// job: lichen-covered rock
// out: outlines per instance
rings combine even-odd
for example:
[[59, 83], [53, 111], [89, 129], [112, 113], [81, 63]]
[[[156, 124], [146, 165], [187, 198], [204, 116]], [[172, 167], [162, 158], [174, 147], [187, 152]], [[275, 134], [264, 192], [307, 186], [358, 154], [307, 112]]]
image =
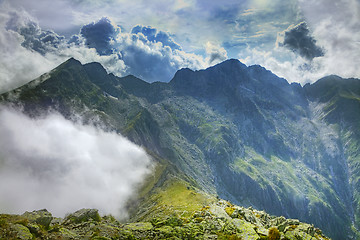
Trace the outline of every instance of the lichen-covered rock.
[[211, 207], [210, 205], [210, 210], [211, 214], [212, 214], [216, 217], [221, 219], [225, 219], [229, 220], [232, 218], [226, 213], [225, 208], [223, 208], [217, 205], [212, 205]]
[[73, 213], [68, 215], [65, 219], [65, 224], [75, 223], [79, 223], [92, 220], [93, 221], [99, 222], [101, 218], [98, 212], [98, 210], [94, 209], [81, 209]]
[[45, 209], [41, 209], [43, 210], [39, 210], [30, 212], [25, 212], [22, 216], [30, 221], [30, 222], [39, 224], [45, 227], [45, 228], [49, 228], [49, 226], [53, 218], [52, 214]]
[[232, 219], [231, 223], [235, 226], [238, 231], [239, 231], [242, 238], [252, 240], [256, 240], [260, 239], [259, 235], [257, 233], [254, 228], [255, 226], [250, 223], [240, 219]]
[[[119, 235], [119, 228], [117, 227], [106, 224], [100, 224], [94, 227], [93, 227], [92, 231], [96, 233], [96, 235], [103, 237], [105, 237], [111, 239], [116, 239]], [[94, 236], [94, 235], [95, 234], [91, 235]]]
[[278, 217], [276, 217], [270, 220], [270, 225], [273, 226], [278, 226], [282, 224], [286, 221], [286, 218], [282, 216]]
[[59, 231], [59, 236], [60, 234], [61, 238], [66, 239], [78, 239], [80, 238], [78, 234], [76, 234], [76, 232], [70, 230], [65, 228], [61, 228]]
[[189, 217], [180, 216], [175, 212], [169, 216], [164, 217], [154, 216], [150, 222], [146, 221], [123, 224], [119, 223], [113, 216], [107, 216], [101, 217], [96, 209], [82, 209], [73, 213], [68, 215], [64, 220], [50, 217], [52, 215], [45, 210], [28, 212], [20, 216], [16, 215], [12, 215], [0, 214], [0, 239], [70, 239], [127, 239], [131, 240], [136, 239], [229, 239], [239, 239], [258, 240], [262, 239], [291, 240], [306, 239], [328, 240], [319, 229], [314, 228], [313, 225], [302, 223], [297, 220], [280, 217], [272, 217], [264, 212], [253, 209], [247, 209], [233, 205], [226, 201], [218, 201], [220, 202], [202, 208], [187, 215]]
[[20, 224], [12, 224], [10, 228], [11, 229], [11, 233], [10, 234], [16, 238], [14, 239], [27, 240], [31, 240], [33, 237], [28, 228]]
[[277, 225], [277, 226], [279, 230], [279, 231], [284, 232], [286, 228], [290, 226], [290, 227], [294, 228], [298, 226], [300, 224], [299, 220], [295, 219], [286, 219], [286, 220], [281, 223], [282, 224]]
[[267, 236], [269, 232], [268, 229], [267, 229], [262, 226], [258, 226], [258, 224], [255, 228], [255, 230], [258, 234], [260, 236]]
[[[287, 237], [289, 239], [296, 239], [309, 240], [314, 239], [313, 236], [310, 235], [304, 232], [298, 231], [288, 231], [285, 233], [285, 237]], [[317, 239], [316, 237], [315, 239]]]

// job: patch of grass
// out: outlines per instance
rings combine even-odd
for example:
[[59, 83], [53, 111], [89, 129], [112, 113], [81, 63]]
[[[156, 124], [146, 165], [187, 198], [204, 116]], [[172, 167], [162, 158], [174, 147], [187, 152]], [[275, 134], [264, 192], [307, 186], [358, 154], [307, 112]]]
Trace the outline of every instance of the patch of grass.
[[176, 177], [172, 177], [164, 182], [162, 186], [158, 186], [157, 190], [147, 199], [145, 204], [141, 206], [142, 210], [142, 215], [138, 220], [144, 221], [152, 219], [155, 217], [164, 217], [176, 215], [179, 219], [183, 219], [190, 218], [195, 210], [196, 211], [204, 206], [206, 206], [217, 201], [215, 197], [207, 194], [197, 189], [192, 185], [187, 182]]
[[208, 197], [201, 193], [191, 188], [188, 188], [187, 183], [177, 179], [174, 179], [170, 181], [165, 189], [159, 193], [159, 202], [163, 205], [167, 206], [175, 210], [181, 210], [187, 212], [188, 217], [194, 211], [200, 208], [205, 205], [208, 205], [209, 201]]

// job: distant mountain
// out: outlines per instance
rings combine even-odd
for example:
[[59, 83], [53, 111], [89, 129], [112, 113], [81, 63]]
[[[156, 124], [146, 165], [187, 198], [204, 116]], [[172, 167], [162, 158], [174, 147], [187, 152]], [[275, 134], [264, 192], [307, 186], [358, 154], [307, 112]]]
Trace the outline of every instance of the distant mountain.
[[343, 79], [337, 76], [329, 76], [303, 87], [295, 83], [290, 84], [259, 65], [247, 67], [237, 60], [228, 60], [205, 70], [195, 71], [188, 69], [180, 69], [169, 83], [154, 82], [150, 84], [132, 76], [121, 78], [108, 74], [99, 63], [82, 64], [74, 59], [70, 59], [57, 68], [24, 86], [0, 96], [3, 104], [21, 105], [28, 115], [37, 115], [50, 108], [57, 110], [66, 117], [70, 117], [74, 112], [82, 114], [85, 120], [99, 119], [110, 128], [126, 136], [132, 141], [144, 147], [159, 162], [154, 180], [146, 184], [133, 211], [133, 219], [146, 219], [150, 212], [155, 211], [154, 202], [161, 203], [155, 196], [161, 193], [156, 189], [168, 190], [179, 178], [191, 186], [241, 205], [263, 209], [270, 213], [312, 223], [334, 239], [354, 239], [359, 236], [360, 218], [360, 79]]

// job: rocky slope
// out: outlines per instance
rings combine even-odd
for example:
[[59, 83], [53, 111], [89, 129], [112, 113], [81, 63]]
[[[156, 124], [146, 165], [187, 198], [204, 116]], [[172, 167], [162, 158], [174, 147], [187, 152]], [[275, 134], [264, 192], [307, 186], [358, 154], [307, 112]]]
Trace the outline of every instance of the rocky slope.
[[51, 213], [44, 209], [39, 211], [27, 212], [22, 215], [10, 215], [0, 214], [0, 239], [20, 239], [24, 240], [39, 239], [245, 239], [252, 240], [267, 239], [271, 240], [288, 239], [313, 239], [324, 240], [329, 239], [324, 236], [320, 230], [309, 224], [302, 223], [295, 219], [286, 219], [283, 217], [274, 217], [262, 211], [258, 211], [251, 208], [247, 209], [233, 205], [226, 201], [222, 200], [215, 203], [197, 210], [187, 217], [174, 214], [163, 218], [155, 217], [146, 222], [125, 223], [121, 223], [111, 216], [100, 216], [97, 210], [93, 209], [82, 209], [67, 215], [64, 219], [52, 217]]
[[144, 216], [151, 205], [147, 200], [159, 193], [156, 189], [166, 188], [174, 177], [185, 180], [192, 186], [200, 188], [210, 194], [216, 194], [237, 204], [263, 209], [272, 214], [295, 218], [312, 223], [334, 239], [354, 239], [360, 225], [360, 176], [359, 167], [360, 81], [356, 79], [344, 79], [334, 76], [325, 77], [314, 84], [302, 87], [298, 84], [290, 84], [260, 66], [246, 66], [236, 60], [229, 60], [208, 69], [199, 71], [184, 69], [178, 71], [170, 83], [147, 83], [132, 76], [120, 78], [108, 73], [97, 63], [82, 65], [74, 59], [70, 59], [51, 72], [24, 86], [0, 96], [3, 103], [22, 107], [24, 112], [34, 117], [49, 109], [55, 109], [70, 119], [74, 112], [83, 116], [85, 122], [104, 124], [124, 135], [134, 142], [145, 147], [159, 162], [154, 181], [148, 184], [140, 194], [139, 207], [135, 207], [134, 219]]

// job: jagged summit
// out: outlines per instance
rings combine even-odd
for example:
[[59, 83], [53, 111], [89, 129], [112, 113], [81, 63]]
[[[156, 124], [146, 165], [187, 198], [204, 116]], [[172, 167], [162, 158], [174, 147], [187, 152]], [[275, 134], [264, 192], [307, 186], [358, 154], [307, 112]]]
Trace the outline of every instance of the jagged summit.
[[66, 66], [73, 65], [82, 65], [80, 61], [72, 57], [70, 58], [64, 62], [64, 63], [59, 66], [61, 66], [68, 65]]
[[137, 202], [133, 202], [132, 215], [136, 220], [154, 211], [173, 209], [175, 203], [190, 207], [189, 198], [201, 206], [203, 201], [192, 189], [200, 189], [211, 195], [230, 200], [236, 204], [266, 210], [269, 214], [295, 218], [314, 224], [334, 239], [353, 239], [360, 227], [360, 181], [359, 177], [360, 169], [359, 159], [360, 147], [360, 79], [341, 79], [333, 75], [303, 87], [298, 84], [291, 84], [260, 66], [246, 66], [237, 60], [228, 60], [205, 70], [195, 71], [184, 69], [177, 72], [170, 83], [148, 83], [133, 76], [120, 78], [106, 72], [100, 64], [94, 63], [82, 65], [74, 59], [70, 59], [46, 75], [41, 81], [37, 81], [0, 96], [1, 103], [21, 106], [26, 113], [35, 116], [50, 109], [55, 109], [65, 116], [69, 116], [74, 112], [83, 114], [90, 122], [97, 118], [109, 129], [120, 133], [135, 143], [144, 147], [157, 161], [155, 172], [144, 188]]
[[221, 68], [225, 69], [238, 68], [243, 68], [248, 67], [240, 61], [241, 60], [231, 58], [231, 59], [224, 60], [224, 61], [217, 64], [213, 66], [208, 68], [208, 69], [213, 68]]

